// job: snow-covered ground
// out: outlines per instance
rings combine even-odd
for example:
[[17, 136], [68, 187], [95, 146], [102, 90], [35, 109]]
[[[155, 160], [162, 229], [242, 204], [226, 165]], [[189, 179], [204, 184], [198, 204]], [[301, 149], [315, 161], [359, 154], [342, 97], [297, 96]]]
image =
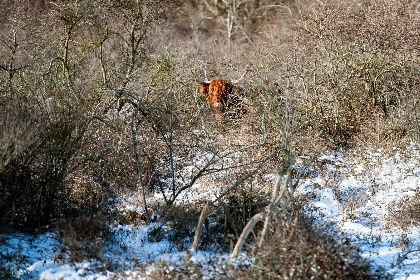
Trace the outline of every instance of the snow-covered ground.
[[[310, 174], [303, 179], [296, 193], [297, 197], [306, 198], [305, 209], [308, 215], [315, 217], [320, 224], [333, 224], [335, 228], [345, 233], [352, 243], [360, 248], [363, 255], [376, 265], [382, 267], [396, 279], [420, 279], [420, 159], [419, 146], [414, 143], [402, 150], [395, 148], [385, 154], [382, 150], [368, 150], [361, 152], [352, 152], [334, 151], [320, 157], [310, 168]], [[153, 225], [146, 227], [123, 226], [113, 225], [114, 243], [109, 246], [109, 251], [105, 254], [110, 263], [118, 263], [117, 267], [87, 260], [76, 264], [64, 264], [57, 260], [59, 245], [54, 233], [32, 236], [17, 234], [0, 236], [1, 266], [8, 265], [11, 271], [17, 271], [16, 276], [22, 279], [107, 279], [113, 278], [140, 279], [154, 269], [154, 263], [160, 259], [173, 264], [185, 262], [186, 252], [178, 252], [172, 244], [164, 239], [158, 242], [148, 242], [147, 233]], [[228, 262], [229, 255], [210, 252], [197, 252], [190, 257], [192, 262], [205, 264], [209, 259], [218, 259], [222, 262]], [[203, 194], [192, 187], [191, 193], [185, 195]], [[402, 208], [411, 206], [412, 217]], [[138, 270], [139, 264], [147, 269]], [[198, 182], [196, 188], [202, 187]]]
[[[364, 154], [345, 154], [338, 152], [323, 156], [319, 159], [323, 164], [321, 170], [313, 170], [316, 174], [313, 178], [303, 179], [297, 195], [308, 195], [313, 198], [310, 203], [306, 204], [306, 209], [320, 221], [334, 223], [339, 230], [345, 233], [350, 240], [362, 250], [363, 256], [371, 260], [376, 265], [382, 267], [396, 279], [420, 279], [420, 167], [419, 146], [413, 143], [404, 150], [394, 148], [390, 156], [383, 155], [382, 150], [374, 151], [367, 150]], [[411, 206], [412, 216], [402, 207]]]

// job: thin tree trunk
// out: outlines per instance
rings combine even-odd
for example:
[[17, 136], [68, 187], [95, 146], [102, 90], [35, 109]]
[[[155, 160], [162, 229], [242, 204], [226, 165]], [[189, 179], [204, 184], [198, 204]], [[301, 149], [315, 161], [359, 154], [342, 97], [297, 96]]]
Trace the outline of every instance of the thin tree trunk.
[[264, 220], [266, 213], [262, 212], [255, 215], [251, 218], [242, 232], [242, 233], [237, 242], [230, 258], [232, 260], [236, 259], [238, 256], [249, 234], [257, 223], [260, 221]]
[[197, 227], [195, 234], [195, 236], [194, 241], [192, 246], [192, 250], [197, 251], [198, 251], [199, 245], [198, 247], [201, 238], [202, 228], [203, 230], [203, 225], [208, 213], [208, 209], [210, 205], [210, 201], [209, 200], [203, 208]]
[[138, 106], [132, 116], [131, 127], [132, 137], [134, 153], [137, 166], [138, 170], [139, 180], [140, 185], [142, 189], [142, 196], [146, 215], [148, 224], [150, 221], [150, 216], [148, 211], [146, 199], [145, 194], [145, 186], [143, 180], [139, 157], [137, 148], [137, 144], [136, 137], [134, 129], [134, 124], [135, 116], [137, 115], [138, 111]]
[[[268, 211], [263, 228], [258, 246], [258, 250], [261, 248], [265, 240], [265, 237], [267, 233], [268, 229], [268, 227], [271, 221], [272, 211], [281, 203], [282, 203], [288, 187], [289, 182], [290, 184], [291, 174], [292, 171], [290, 167], [287, 171], [287, 174], [286, 179], [284, 183], [283, 188], [281, 188], [281, 175], [280, 173], [277, 174], [277, 178], [274, 189], [273, 190], [272, 198], [268, 207]], [[281, 195], [279, 195], [280, 189], [281, 189]]]

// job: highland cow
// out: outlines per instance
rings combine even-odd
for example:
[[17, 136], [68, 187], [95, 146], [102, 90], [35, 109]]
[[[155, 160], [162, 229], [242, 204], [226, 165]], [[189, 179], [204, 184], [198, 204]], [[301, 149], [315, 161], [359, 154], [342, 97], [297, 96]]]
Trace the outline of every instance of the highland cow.
[[212, 106], [215, 111], [216, 119], [221, 123], [226, 113], [235, 106], [238, 106], [240, 101], [238, 96], [238, 92], [239, 88], [238, 84], [224, 79], [218, 79], [211, 81], [198, 81], [201, 85], [201, 94], [203, 94], [207, 100], [207, 103]]

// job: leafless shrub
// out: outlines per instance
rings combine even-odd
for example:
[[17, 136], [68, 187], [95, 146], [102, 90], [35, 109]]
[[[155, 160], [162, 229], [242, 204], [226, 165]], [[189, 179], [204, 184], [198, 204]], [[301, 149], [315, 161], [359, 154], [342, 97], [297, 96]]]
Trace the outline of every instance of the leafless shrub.
[[60, 233], [57, 237], [60, 245], [60, 251], [56, 256], [56, 258], [66, 262], [75, 263], [79, 263], [89, 259], [95, 259], [105, 263], [106, 244], [111, 240], [109, 230], [107, 226], [106, 217], [99, 215], [93, 215], [89, 216], [85, 216], [78, 219], [68, 219], [65, 221], [58, 221], [53, 224], [60, 229]]
[[395, 202], [390, 204], [388, 207], [389, 218], [387, 221], [387, 226], [391, 228], [396, 226], [404, 229], [412, 226], [416, 226], [420, 224], [420, 207], [419, 192], [413, 196], [406, 196]]
[[[345, 144], [355, 133], [366, 132], [366, 127], [378, 133], [377, 123], [393, 122], [397, 119], [408, 114], [404, 109], [408, 104], [407, 93], [419, 87], [414, 73], [418, 72], [416, 49], [411, 47], [418, 45], [418, 36], [407, 35], [418, 29], [419, 24], [418, 17], [412, 15], [408, 6], [400, 2], [384, 1], [360, 4], [344, 3], [339, 4], [334, 1], [328, 1], [323, 5], [309, 5], [302, 8], [302, 16], [297, 22], [303, 33], [299, 33], [301, 49], [305, 54], [297, 65], [301, 71], [302, 75], [312, 79], [304, 79], [303, 103], [312, 120], [304, 118], [302, 122], [317, 127], [336, 144]], [[405, 135], [405, 131], [410, 130], [410, 121], [405, 117], [404, 127], [398, 128], [399, 132], [392, 132], [393, 135]], [[308, 59], [315, 62], [302, 68]]]
[[[154, 270], [148, 273], [149, 279], [172, 279], [176, 278], [189, 279], [198, 279], [207, 275], [219, 279], [229, 279], [233, 278], [246, 279], [342, 279], [391, 279], [389, 275], [379, 269], [375, 272], [371, 271], [370, 263], [363, 259], [356, 248], [348, 244], [345, 239], [330, 235], [325, 229], [308, 229], [303, 218], [296, 229], [293, 219], [278, 216], [270, 226], [269, 234], [266, 241], [256, 257], [255, 262], [252, 266], [237, 266], [228, 262], [210, 258], [207, 262], [196, 264], [188, 261], [188, 254], [185, 258], [185, 264], [179, 261], [175, 264], [162, 262], [157, 264]], [[289, 239], [290, 234], [293, 229], [294, 235], [293, 239]]]
[[[1, 37], [2, 42], [1, 80], [1, 108], [2, 115], [11, 110], [12, 114], [2, 120], [8, 131], [2, 130], [2, 135], [9, 135], [4, 148], [4, 159], [1, 170], [2, 206], [1, 221], [19, 227], [23, 226], [27, 229], [46, 225], [55, 217], [70, 213], [69, 209], [72, 183], [68, 178], [80, 167], [86, 164], [95, 153], [87, 148], [89, 142], [87, 134], [91, 135], [90, 126], [92, 122], [93, 108], [97, 107], [98, 90], [84, 78], [74, 76], [86, 60], [77, 65], [76, 56], [89, 53], [93, 49], [81, 47], [81, 42], [87, 33], [83, 32], [77, 34], [76, 30], [87, 23], [87, 13], [91, 6], [57, 3], [55, 8], [49, 10], [51, 17], [47, 18], [44, 25], [40, 25], [37, 18], [30, 18], [27, 11], [21, 14], [12, 14], [3, 28], [10, 30]], [[49, 33], [51, 26], [56, 27], [58, 32]], [[17, 135], [13, 136], [14, 127], [19, 130]], [[19, 11], [19, 2], [12, 7]], [[13, 115], [19, 116], [20, 120], [16, 120]]]
[[270, 231], [270, 236], [262, 249], [257, 256], [257, 264], [248, 272], [244, 273], [248, 277], [254, 279], [275, 279], [279, 277], [282, 279], [297, 278], [330, 279], [334, 278], [341, 279], [381, 279], [386, 275], [380, 273], [375, 276], [370, 270], [370, 265], [359, 254], [358, 250], [348, 244], [343, 240], [331, 236], [322, 230], [307, 230], [302, 220], [295, 232], [294, 238], [291, 241], [288, 236], [293, 227], [294, 223], [290, 220], [279, 219], [273, 225]]
[[220, 1], [194, 0], [189, 2], [201, 12], [204, 14], [202, 16], [216, 19], [221, 25], [228, 41], [230, 41], [240, 32], [248, 41], [249, 39], [248, 35], [243, 31], [245, 26], [250, 25], [249, 23], [255, 23], [259, 20], [265, 19], [276, 12], [283, 5], [282, 1], [271, 0], [257, 1], [249, 1], [245, 0], [235, 1], [226, 0]]

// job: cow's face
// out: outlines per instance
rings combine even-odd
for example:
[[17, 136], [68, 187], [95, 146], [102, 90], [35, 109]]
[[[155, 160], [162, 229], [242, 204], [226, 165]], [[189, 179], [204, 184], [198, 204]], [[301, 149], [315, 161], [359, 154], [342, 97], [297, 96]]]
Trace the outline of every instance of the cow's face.
[[201, 94], [205, 96], [207, 98], [208, 98], [209, 92], [209, 87], [211, 83], [211, 81], [202, 81], [198, 82], [201, 84], [201, 91], [200, 89]]

